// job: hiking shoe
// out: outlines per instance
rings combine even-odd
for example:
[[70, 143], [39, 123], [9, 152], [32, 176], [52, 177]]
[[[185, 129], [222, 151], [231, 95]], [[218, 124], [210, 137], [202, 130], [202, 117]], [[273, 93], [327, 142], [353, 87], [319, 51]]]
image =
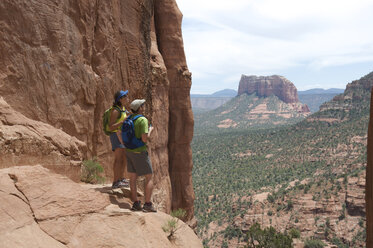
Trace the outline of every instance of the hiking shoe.
[[140, 211], [144, 208], [141, 207], [141, 201], [137, 201], [133, 203], [131, 210], [134, 211]]
[[129, 183], [128, 182], [126, 183], [121, 180], [120, 180], [113, 182], [112, 187], [112, 189], [127, 187], [129, 187]]
[[128, 188], [129, 186], [129, 179], [123, 178], [119, 180], [121, 181], [121, 182], [127, 185]]
[[151, 202], [147, 203], [146, 202], [143, 206], [143, 211], [146, 212], [157, 212], [157, 210], [156, 210]]

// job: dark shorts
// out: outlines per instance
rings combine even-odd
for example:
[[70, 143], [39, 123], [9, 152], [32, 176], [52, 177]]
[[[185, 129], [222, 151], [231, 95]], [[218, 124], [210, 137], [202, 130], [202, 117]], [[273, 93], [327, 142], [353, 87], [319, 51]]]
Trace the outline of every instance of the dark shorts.
[[119, 137], [118, 139], [117, 133], [114, 133], [110, 134], [110, 139], [112, 147], [112, 151], [114, 151], [118, 148], [125, 148], [125, 147], [121, 142], [120, 144]]
[[140, 153], [131, 152], [126, 150], [127, 166], [127, 171], [130, 173], [135, 173], [139, 176], [147, 175], [148, 174], [152, 174], [153, 172], [152, 166], [147, 151], [139, 152]]

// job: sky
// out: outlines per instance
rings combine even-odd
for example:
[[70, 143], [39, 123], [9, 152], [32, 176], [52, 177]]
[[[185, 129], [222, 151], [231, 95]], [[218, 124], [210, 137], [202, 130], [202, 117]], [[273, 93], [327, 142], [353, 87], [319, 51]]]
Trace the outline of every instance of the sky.
[[286, 77], [300, 90], [305, 90], [313, 88], [338, 88], [345, 89], [347, 84], [373, 71], [373, 0], [228, 0], [176, 0], [179, 8], [183, 15], [182, 29], [184, 46], [188, 67], [192, 74], [191, 94], [210, 94], [223, 89], [237, 89], [242, 74], [261, 76], [280, 75]]

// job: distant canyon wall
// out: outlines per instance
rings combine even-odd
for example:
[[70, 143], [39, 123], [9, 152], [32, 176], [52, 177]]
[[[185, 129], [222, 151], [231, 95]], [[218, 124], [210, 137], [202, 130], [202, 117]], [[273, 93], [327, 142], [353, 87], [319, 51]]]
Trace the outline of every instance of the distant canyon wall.
[[[103, 164], [108, 177], [112, 176], [113, 155], [108, 137], [102, 131], [101, 118], [104, 110], [111, 106], [114, 93], [121, 89], [128, 89], [130, 101], [136, 98], [146, 98], [147, 116], [155, 129], [150, 140], [150, 155], [154, 169], [155, 186], [154, 197], [157, 204], [167, 212], [181, 207], [187, 210], [187, 219], [192, 219], [194, 196], [191, 177], [192, 161], [190, 144], [193, 134], [193, 118], [190, 101], [191, 74], [188, 70], [186, 63], [181, 32], [181, 14], [174, 0], [107, 1], [71, 0], [54, 1], [44, 0], [5, 0], [0, 2], [0, 168], [18, 165], [33, 165], [39, 163], [78, 180], [81, 160], [98, 156], [98, 161]], [[35, 143], [41, 146], [26, 145]]]
[[365, 195], [366, 205], [366, 219], [367, 243], [366, 247], [373, 247], [373, 89], [371, 95], [370, 113], [370, 117], [368, 133], [368, 137], [367, 158], [366, 181]]

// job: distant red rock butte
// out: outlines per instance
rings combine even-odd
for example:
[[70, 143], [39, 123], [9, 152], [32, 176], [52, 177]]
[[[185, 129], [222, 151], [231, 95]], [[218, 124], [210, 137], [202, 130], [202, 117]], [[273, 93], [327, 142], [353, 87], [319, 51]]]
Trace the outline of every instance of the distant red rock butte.
[[256, 92], [259, 97], [267, 97], [273, 94], [286, 103], [295, 103], [299, 102], [298, 93], [297, 95], [297, 90], [293, 83], [284, 77], [276, 75], [268, 76], [250, 76], [242, 75], [239, 84], [238, 95], [245, 94], [243, 93], [252, 94]]

